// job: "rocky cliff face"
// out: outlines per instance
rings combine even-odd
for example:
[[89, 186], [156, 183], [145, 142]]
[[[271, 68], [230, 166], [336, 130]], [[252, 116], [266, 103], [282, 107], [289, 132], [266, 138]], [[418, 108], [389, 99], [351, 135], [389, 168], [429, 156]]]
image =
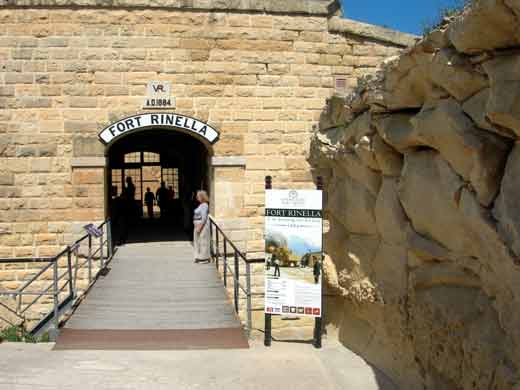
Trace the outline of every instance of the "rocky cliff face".
[[312, 143], [310, 161], [326, 179], [327, 211], [331, 226], [326, 238], [328, 299], [328, 331], [336, 331], [342, 342], [385, 371], [404, 389], [520, 389], [520, 143], [520, 53], [520, 0], [479, 0], [460, 15], [431, 33], [401, 55], [387, 60], [375, 77], [361, 80], [353, 96], [331, 99]]

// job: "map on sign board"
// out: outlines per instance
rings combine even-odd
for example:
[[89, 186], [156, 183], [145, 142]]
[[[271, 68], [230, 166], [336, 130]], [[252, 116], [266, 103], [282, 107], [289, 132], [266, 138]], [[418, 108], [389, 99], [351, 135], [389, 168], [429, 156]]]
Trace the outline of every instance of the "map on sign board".
[[298, 316], [321, 317], [322, 307], [322, 191], [316, 190], [266, 190], [265, 226], [265, 312], [269, 314], [276, 314], [286, 316]]
[[96, 227], [92, 224], [87, 224], [89, 225], [85, 225], [84, 228], [90, 236], [92, 236], [98, 238], [102, 236], [103, 234], [102, 230]]
[[171, 96], [172, 84], [168, 81], [149, 81], [147, 85], [147, 92], [143, 107], [147, 109], [168, 109], [175, 108], [175, 98]]

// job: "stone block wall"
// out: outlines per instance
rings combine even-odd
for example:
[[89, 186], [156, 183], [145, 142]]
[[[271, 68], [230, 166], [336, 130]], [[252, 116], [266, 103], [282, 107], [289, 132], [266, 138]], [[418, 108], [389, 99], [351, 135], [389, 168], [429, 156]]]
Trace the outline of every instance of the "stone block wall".
[[374, 77], [361, 80], [354, 94], [346, 98], [335, 98], [313, 139], [311, 161], [326, 177], [330, 231], [326, 236], [327, 263], [325, 275], [329, 294], [334, 296], [326, 309], [329, 332], [388, 374], [404, 389], [515, 389], [519, 387], [520, 317], [517, 307], [520, 302], [520, 216], [518, 207], [520, 152], [518, 141], [520, 133], [518, 95], [515, 91], [519, 82], [517, 45], [520, 7], [511, 2], [474, 1], [462, 12], [400, 55], [385, 62]]
[[412, 41], [413, 37], [380, 31], [355, 30], [355, 24], [344, 25], [329, 13], [335, 2], [306, 0], [267, 5], [261, 10], [244, 9], [241, 2], [222, 8], [221, 3], [195, 2], [188, 8], [183, 2], [145, 9], [125, 0], [103, 8], [85, 7], [89, 2], [20, 1], [10, 1], [0, 12], [0, 257], [53, 255], [80, 234], [82, 224], [103, 220], [106, 216], [105, 151], [97, 136], [102, 128], [126, 116], [142, 112], [147, 82], [153, 80], [170, 80], [177, 105], [176, 112], [205, 121], [221, 132], [221, 139], [213, 148], [213, 161], [221, 160], [212, 166], [212, 212], [244, 249], [251, 253], [263, 251], [263, 184], [265, 175], [272, 174], [275, 187], [312, 188], [312, 171], [306, 159], [313, 127], [317, 124], [328, 99], [334, 92], [336, 77], [345, 78], [347, 87], [353, 87], [358, 77], [373, 72], [377, 64]]

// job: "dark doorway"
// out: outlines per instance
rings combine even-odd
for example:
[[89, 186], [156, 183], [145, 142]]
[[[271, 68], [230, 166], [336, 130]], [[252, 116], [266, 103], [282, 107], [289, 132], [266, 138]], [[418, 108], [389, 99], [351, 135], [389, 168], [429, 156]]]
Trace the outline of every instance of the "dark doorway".
[[[131, 134], [121, 139], [111, 146], [108, 153], [107, 190], [107, 212], [113, 221], [115, 240], [125, 243], [185, 240], [192, 230], [191, 217], [195, 205], [194, 194], [199, 189], [209, 190], [209, 154], [205, 145], [195, 138], [183, 133], [160, 129]], [[133, 202], [125, 198], [125, 187], [129, 177], [135, 187], [135, 194]], [[156, 199], [151, 209], [145, 203], [147, 187]]]

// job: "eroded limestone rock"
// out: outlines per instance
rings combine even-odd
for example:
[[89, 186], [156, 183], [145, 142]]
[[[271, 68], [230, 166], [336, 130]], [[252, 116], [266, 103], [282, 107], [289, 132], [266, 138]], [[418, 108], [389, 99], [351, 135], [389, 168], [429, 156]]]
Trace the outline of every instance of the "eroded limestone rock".
[[415, 138], [413, 125], [412, 125], [411, 121], [414, 116], [413, 114], [400, 114], [388, 115], [376, 117], [374, 121], [374, 124], [379, 134], [383, 139], [387, 143], [400, 152], [403, 153], [408, 149], [416, 146], [419, 144], [419, 140]]
[[372, 144], [377, 164], [384, 176], [391, 176], [395, 177], [400, 176], [402, 170], [403, 164], [403, 155], [399, 153], [391, 147], [377, 134], [372, 138]]
[[461, 101], [465, 100], [486, 87], [488, 83], [485, 76], [474, 69], [466, 57], [461, 55], [454, 48], [445, 48], [438, 51], [433, 57], [430, 75], [433, 82], [447, 91], [452, 96]]
[[520, 202], [519, 198], [520, 194], [520, 145], [516, 144], [511, 153], [508, 159], [500, 192], [495, 204], [493, 211], [494, 216], [498, 221], [499, 231], [515, 254], [520, 257]]
[[405, 165], [399, 187], [399, 196], [406, 214], [410, 219], [414, 229], [418, 233], [432, 238], [450, 250], [461, 254], [478, 255], [476, 244], [477, 237], [468, 229], [458, 210], [461, 192], [465, 185], [461, 179], [445, 160], [435, 151], [412, 152], [405, 156]]
[[452, 43], [458, 51], [469, 54], [479, 53], [488, 50], [499, 49], [518, 45], [520, 42], [520, 34], [517, 27], [518, 23], [517, 17], [508, 6], [505, 5], [503, 0], [480, 0], [475, 2], [448, 27], [448, 34]]
[[408, 53], [402, 56], [392, 63], [388, 65], [388, 70], [385, 77], [384, 100], [384, 105], [391, 111], [414, 108], [420, 108], [425, 102], [435, 100], [446, 96], [446, 93], [437, 87], [430, 77], [431, 65], [433, 54], [426, 52], [420, 52], [418, 53]]
[[480, 130], [474, 126], [472, 121], [464, 114], [460, 105], [454, 99], [441, 102], [435, 109], [425, 109], [411, 120], [415, 131], [412, 138], [416, 140], [417, 145], [429, 146], [439, 151], [459, 175], [471, 183], [483, 205], [488, 206], [494, 199], [498, 191], [505, 161], [509, 148], [507, 142], [500, 137]]
[[345, 126], [348, 122], [350, 118], [349, 112], [346, 108], [346, 102], [344, 98], [336, 96], [332, 96], [327, 102], [327, 110], [323, 112], [320, 118], [320, 130], [326, 130], [332, 128], [336, 128], [341, 126]]
[[519, 42], [520, 0], [475, 0], [461, 15], [444, 21], [441, 27], [399, 56], [385, 61], [375, 76], [361, 80], [355, 94], [347, 99], [346, 107], [353, 119], [345, 129], [341, 127], [316, 136], [311, 159], [327, 169], [331, 178], [327, 193], [331, 228], [324, 243], [334, 267], [327, 267], [333, 275], [328, 279], [342, 303], [335, 306], [343, 310], [343, 316], [334, 313], [339, 339], [389, 375], [404, 389], [494, 390], [519, 389], [520, 327], [520, 245], [520, 146], [512, 144], [520, 135], [520, 84], [520, 58], [515, 51], [497, 50], [516, 47]]
[[398, 185], [396, 179], [384, 178], [376, 203], [375, 212], [377, 227], [380, 235], [385, 243], [396, 245], [404, 245], [407, 239], [406, 228], [408, 220], [400, 202], [398, 195]]
[[488, 101], [490, 96], [490, 88], [485, 88], [464, 102], [463, 107], [464, 112], [472, 119], [479, 128], [488, 130], [496, 133], [504, 137], [515, 139], [516, 137], [515, 133], [511, 130], [492, 123], [487, 117], [486, 113]]
[[512, 130], [517, 136], [520, 135], [520, 94], [519, 90], [520, 86], [520, 56], [506, 56], [497, 58], [487, 62], [483, 65], [490, 79], [491, 86], [486, 108], [486, 114], [490, 121], [496, 124]]
[[340, 152], [335, 155], [335, 159], [337, 162], [337, 167], [344, 170], [345, 174], [363, 186], [375, 197], [378, 195], [381, 185], [381, 174], [378, 172], [365, 165], [358, 155], [347, 151]]
[[374, 210], [376, 198], [367, 188], [348, 177], [345, 177], [340, 180], [336, 180], [329, 189], [328, 206], [327, 204], [328, 211], [334, 215], [343, 225], [348, 232], [360, 234], [375, 235], [377, 232], [375, 221]]

